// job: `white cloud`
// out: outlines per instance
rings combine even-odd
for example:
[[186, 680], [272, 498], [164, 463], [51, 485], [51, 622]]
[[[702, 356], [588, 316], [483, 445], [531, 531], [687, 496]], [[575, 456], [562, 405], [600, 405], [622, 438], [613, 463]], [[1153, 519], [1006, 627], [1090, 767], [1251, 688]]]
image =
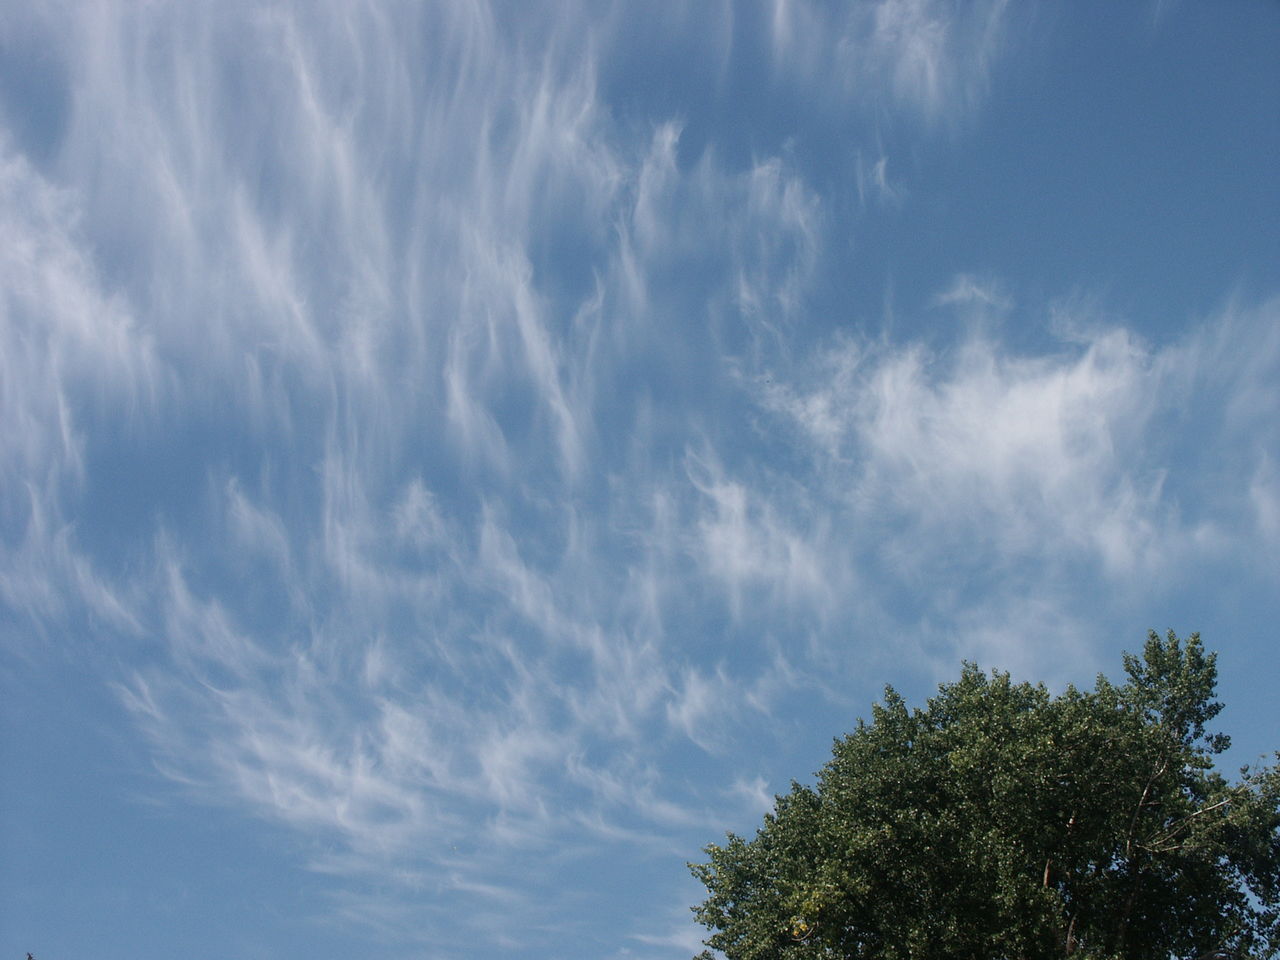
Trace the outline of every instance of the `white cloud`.
[[1258, 530], [1270, 544], [1273, 550], [1280, 546], [1280, 474], [1271, 458], [1265, 458], [1249, 481], [1249, 496], [1253, 506]]
[[[709, 151], [691, 168], [682, 172], [676, 158], [681, 131], [677, 123], [665, 123], [656, 130], [648, 152], [636, 172], [633, 202], [622, 218], [623, 231], [616, 268], [620, 287], [637, 321], [688, 297], [705, 306], [706, 314], [696, 320], [720, 334], [722, 347], [736, 351], [742, 331], [718, 330], [725, 312], [744, 324], [752, 349], [777, 349], [783, 328], [793, 321], [803, 304], [802, 296], [815, 268], [823, 231], [823, 212], [814, 192], [780, 158], [761, 159], [742, 172], [727, 171]], [[691, 263], [701, 268], [690, 272]]]
[[[627, 357], [641, 302], [627, 292], [656, 282], [718, 222], [715, 282], [696, 292], [707, 312], [734, 304], [761, 328], [794, 311], [819, 238], [816, 203], [797, 178], [772, 158], [734, 174], [707, 156], [689, 171], [676, 168], [674, 126], [628, 146], [599, 105], [591, 52], [575, 61], [537, 55], [529, 23], [497, 23], [483, 5], [420, 12], [416, 25], [393, 24], [378, 6], [312, 10], [140, 11], [106, 5], [66, 41], [78, 59], [77, 106], [60, 162], [61, 176], [81, 184], [108, 176], [114, 191], [89, 190], [86, 215], [91, 237], [115, 237], [122, 286], [152, 326], [156, 352], [174, 373], [173, 421], [216, 415], [229, 436], [248, 430], [250, 451], [196, 465], [214, 484], [217, 525], [197, 510], [169, 519], [149, 587], [168, 654], [130, 677], [122, 692], [173, 778], [313, 836], [334, 838], [344, 870], [410, 870], [398, 850], [476, 831], [485, 816], [506, 844], [536, 844], [575, 819], [556, 777], [565, 755], [605, 742], [639, 743], [667, 714], [701, 738], [701, 686], [674, 682], [663, 655], [665, 604], [676, 579], [660, 566], [688, 551], [623, 500], [616, 520], [632, 534], [545, 505], [563, 489], [592, 489], [601, 440], [594, 407]], [[670, 824], [690, 816], [645, 770], [611, 762], [592, 768], [623, 785], [625, 800], [593, 794], [592, 813], [612, 830], [641, 807]], [[567, 294], [549, 292], [537, 246], [548, 229], [568, 229], [602, 246], [592, 282]], [[817, 588], [802, 546], [766, 516], [767, 562], [789, 564], [794, 592]], [[266, 571], [291, 605], [266, 615], [250, 601]], [[630, 563], [601, 568], [614, 540], [657, 538]], [[628, 484], [661, 497], [640, 446]], [[439, 56], [411, 57], [399, 33], [437, 38]], [[209, 73], [221, 61], [236, 65], [223, 84]], [[405, 115], [421, 119], [416, 133], [396, 126]], [[566, 20], [540, 40], [574, 33]]]
[[742, 778], [735, 779], [729, 790], [730, 795], [741, 799], [753, 815], [760, 816], [773, 811], [776, 804], [775, 794], [769, 790], [769, 785], [762, 777], [756, 776], [749, 780]]
[[[18, 611], [38, 625], [35, 634], [42, 641], [52, 638], [46, 635], [49, 629], [84, 611], [96, 625], [127, 634], [140, 634], [143, 630], [138, 605], [127, 589], [116, 583], [86, 556], [76, 542], [72, 525], [49, 514], [55, 507], [34, 489], [29, 489], [31, 496], [21, 533], [5, 540], [3, 553], [0, 557], [0, 597], [11, 610]], [[15, 643], [15, 652], [29, 653], [19, 644]]]
[[[1263, 425], [1280, 407], [1273, 375], [1280, 352], [1273, 332], [1275, 303], [1248, 309], [1234, 305], [1173, 343], [1149, 347], [1122, 326], [1059, 324], [1073, 338], [1039, 353], [1015, 352], [994, 330], [962, 329], [951, 346], [835, 339], [789, 384], [771, 381], [762, 393], [763, 405], [796, 431], [795, 441], [814, 466], [812, 510], [826, 510], [835, 534], [815, 546], [815, 569], [852, 569], [851, 584], [863, 607], [844, 593], [842, 607], [900, 632], [912, 659], [936, 660], [945, 674], [959, 655], [977, 655], [1033, 675], [1062, 677], [1069, 664], [1088, 661], [1095, 620], [1107, 610], [1130, 610], [1135, 598], [1167, 593], [1212, 569], [1250, 576], [1241, 559], [1271, 542], [1273, 431]], [[768, 552], [745, 544], [742, 517], [753, 492], [749, 487], [722, 496], [720, 538], [739, 569]], [[934, 306], [955, 309], [1013, 309], [1001, 288], [962, 277]], [[757, 485], [762, 517], [779, 498], [761, 493]], [[913, 602], [881, 601], [904, 592]], [[728, 534], [740, 532], [732, 550]]]
[[689, 461], [690, 480], [706, 500], [706, 508], [699, 517], [697, 551], [709, 572], [726, 586], [735, 615], [742, 616], [746, 596], [767, 595], [776, 600], [820, 610], [827, 608], [840, 587], [841, 575], [826, 563], [822, 548], [823, 528], [805, 532], [794, 530], [781, 515], [770, 498], [757, 498], [745, 485], [725, 477], [717, 464], [693, 456]]
[[55, 187], [0, 141], [0, 275], [3, 279], [0, 320], [3, 339], [3, 397], [6, 415], [0, 423], [6, 492], [20, 489], [19, 477], [40, 477], [45, 484], [78, 483], [84, 470], [82, 408], [87, 400], [117, 407], [128, 417], [154, 402], [157, 377], [151, 344], [121, 300], [105, 291], [79, 229], [79, 213], [74, 193]]
[[997, 282], [982, 279], [966, 274], [958, 274], [948, 288], [933, 299], [934, 306], [948, 306], [969, 305], [977, 308], [994, 310], [999, 313], [1004, 313], [1012, 309], [1013, 301]]
[[667, 721], [705, 751], [711, 753], [722, 752], [725, 746], [725, 729], [739, 710], [742, 697], [740, 687], [725, 674], [723, 667], [708, 676], [696, 667], [687, 667], [680, 672], [678, 689], [674, 698], [668, 701], [666, 708]]
[[968, 340], [949, 355], [934, 355], [919, 345], [877, 349], [842, 342], [821, 361], [827, 377], [808, 392], [775, 391], [770, 404], [789, 415], [826, 455], [854, 466], [848, 496], [875, 512], [887, 509], [929, 529], [931, 545], [968, 539], [999, 548], [1002, 555], [1050, 552], [1065, 548], [1096, 550], [1117, 570], [1130, 570], [1150, 537], [1146, 530], [1158, 513], [1159, 473], [1131, 472], [1121, 453], [1127, 440], [1142, 433], [1152, 413], [1144, 386], [1150, 374], [1150, 357], [1128, 334], [1118, 329], [1101, 335], [1081, 351], [1054, 356], [1017, 357], [988, 339]]
[[900, 99], [914, 105], [930, 118], [935, 118], [951, 107], [970, 108], [985, 91], [991, 63], [999, 49], [1005, 0], [977, 5], [964, 9], [931, 0], [884, 0], [874, 8], [870, 59], [876, 70], [891, 78], [892, 88]]
[[901, 203], [906, 194], [905, 187], [891, 180], [888, 173], [889, 158], [881, 152], [872, 164], [865, 160], [863, 153], [860, 149], [856, 155], [854, 169], [855, 183], [860, 204], [866, 206], [871, 199], [881, 204], [896, 205]]
[[120, 585], [113, 583], [83, 551], [66, 510], [84, 490], [88, 423], [96, 418], [116, 421], [125, 432], [156, 405], [161, 379], [150, 339], [139, 327], [124, 300], [105, 289], [82, 234], [76, 194], [53, 185], [0, 139], [0, 408], [0, 531], [5, 549], [0, 559], [0, 593], [8, 604], [36, 617], [61, 617], [78, 602], [113, 629], [138, 630], [138, 616]]
[[930, 122], [952, 122], [969, 114], [986, 95], [992, 67], [1003, 47], [1007, 16], [1005, 0], [959, 5], [936, 0], [878, 0], [872, 3], [830, 6], [798, 0], [774, 0], [771, 23], [774, 69], [782, 76], [800, 76], [811, 85], [821, 85], [827, 97], [900, 107]]
[[415, 477], [404, 486], [402, 495], [393, 508], [393, 521], [396, 538], [404, 542], [423, 547], [437, 543], [445, 534], [445, 522], [441, 516], [437, 500], [434, 494], [426, 488], [421, 479]]

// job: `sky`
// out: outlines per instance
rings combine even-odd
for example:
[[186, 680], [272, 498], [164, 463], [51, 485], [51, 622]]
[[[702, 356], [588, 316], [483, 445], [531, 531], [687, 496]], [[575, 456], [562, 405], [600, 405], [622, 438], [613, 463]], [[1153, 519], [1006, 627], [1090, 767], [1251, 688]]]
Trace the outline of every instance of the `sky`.
[[688, 958], [700, 948], [689, 863], [730, 830], [749, 834], [792, 779], [807, 780], [889, 684], [917, 704], [968, 660], [1058, 689], [1120, 672], [1149, 629], [1199, 632], [1219, 657], [1228, 773], [1280, 747], [1276, 635], [1280, 598], [1280, 11], [1277, 3], [715, 0], [687, 2], [0, 0], [0, 958], [155, 958]]

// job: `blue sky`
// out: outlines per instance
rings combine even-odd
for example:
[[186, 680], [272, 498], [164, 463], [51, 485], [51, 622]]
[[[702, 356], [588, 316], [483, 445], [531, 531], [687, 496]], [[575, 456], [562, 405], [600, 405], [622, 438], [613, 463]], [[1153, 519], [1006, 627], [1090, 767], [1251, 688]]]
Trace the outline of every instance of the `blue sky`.
[[807, 778], [889, 682], [917, 702], [968, 658], [1058, 687], [1111, 673], [1151, 628], [1199, 631], [1220, 656], [1229, 770], [1277, 748], [1275, 624], [1280, 617], [1280, 7], [1270, 3], [743, 2], [653, 3], [1, 3], [0, 29], [0, 954], [78, 957], [682, 958], [698, 949], [686, 863], [727, 830], [749, 831], [792, 778]]

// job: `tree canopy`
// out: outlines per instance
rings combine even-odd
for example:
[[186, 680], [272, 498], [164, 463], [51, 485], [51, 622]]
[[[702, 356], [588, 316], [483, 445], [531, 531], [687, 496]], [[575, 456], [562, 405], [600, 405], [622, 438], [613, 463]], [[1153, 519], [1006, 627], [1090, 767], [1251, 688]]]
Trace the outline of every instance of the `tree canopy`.
[[1151, 632], [1142, 657], [1125, 654], [1122, 686], [1099, 676], [1092, 692], [1069, 687], [1060, 695], [966, 663], [958, 681], [943, 685], [923, 709], [910, 709], [892, 687], [853, 732], [837, 742], [814, 787], [793, 783], [751, 841], [734, 835], [706, 849], [709, 861], [690, 866], [710, 894], [693, 912], [711, 932], [704, 943], [732, 960], [784, 960], [788, 958], [929, 958], [1160, 958], [1273, 957], [1280, 948], [1280, 768], [1244, 769], [1233, 783], [1216, 771], [1212, 757], [1228, 747], [1227, 737], [1206, 730], [1222, 706], [1215, 701], [1216, 655], [1206, 654], [1196, 633], [1183, 643], [1171, 632], [1163, 639]]

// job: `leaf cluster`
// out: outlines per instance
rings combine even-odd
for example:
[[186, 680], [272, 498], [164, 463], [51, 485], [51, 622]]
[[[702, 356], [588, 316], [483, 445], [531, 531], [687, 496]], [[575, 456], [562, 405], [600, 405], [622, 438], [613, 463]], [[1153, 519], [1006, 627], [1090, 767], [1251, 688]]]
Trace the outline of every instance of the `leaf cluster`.
[[986, 675], [971, 663], [922, 708], [911, 709], [891, 687], [866, 722], [840, 740], [813, 787], [793, 783], [751, 841], [734, 835], [706, 849], [709, 860], [690, 867], [710, 893], [694, 914], [711, 931], [705, 944], [733, 960], [785, 960], [805, 958], [1080, 958], [1272, 957], [1280, 947], [1280, 769], [1243, 770], [1234, 784], [1215, 771], [1213, 759], [1229, 742], [1205, 729], [1222, 708], [1214, 699], [1216, 662], [1194, 633], [1184, 644], [1171, 631], [1164, 640], [1151, 632], [1141, 658], [1125, 655], [1126, 682], [1118, 687], [1100, 675], [1092, 692], [1070, 688], [1055, 698], [1043, 686], [1012, 682], [1007, 673]]

